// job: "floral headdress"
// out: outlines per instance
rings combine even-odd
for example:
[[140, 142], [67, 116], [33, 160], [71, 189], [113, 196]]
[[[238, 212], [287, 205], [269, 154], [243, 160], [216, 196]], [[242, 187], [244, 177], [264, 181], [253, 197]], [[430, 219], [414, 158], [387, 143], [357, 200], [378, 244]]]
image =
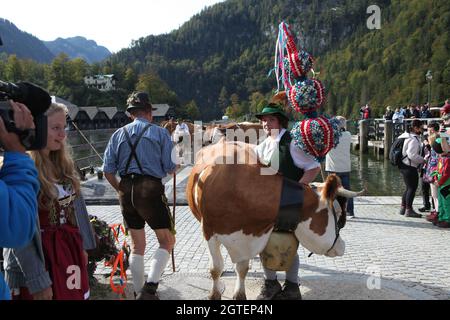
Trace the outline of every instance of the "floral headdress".
[[[319, 111], [325, 102], [324, 88], [321, 82], [316, 78], [316, 74], [313, 69], [314, 59], [305, 49], [297, 47], [294, 35], [288, 24], [282, 22], [279, 26], [279, 31], [276, 45], [275, 62], [275, 74], [277, 78], [277, 93], [280, 93], [280, 83], [283, 85], [289, 106], [296, 112], [304, 115], [305, 120], [296, 123], [292, 129], [291, 134], [295, 144], [305, 152], [313, 156], [320, 162], [324, 160], [327, 153], [339, 143], [340, 132], [338, 122], [335, 118], [331, 119], [324, 115], [319, 115]], [[309, 72], [313, 72], [313, 78], [308, 78]]]

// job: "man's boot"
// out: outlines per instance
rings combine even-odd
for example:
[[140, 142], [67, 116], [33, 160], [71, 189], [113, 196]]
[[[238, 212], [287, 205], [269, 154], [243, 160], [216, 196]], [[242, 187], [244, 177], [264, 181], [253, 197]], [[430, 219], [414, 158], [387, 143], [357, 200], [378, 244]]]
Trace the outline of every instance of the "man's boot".
[[407, 209], [406, 209], [405, 213], [405, 217], [420, 218], [422, 217], [422, 215], [417, 213], [411, 208]]
[[282, 291], [282, 289], [280, 283], [276, 280], [268, 280], [266, 279], [260, 293], [257, 297], [256, 300], [271, 300], [278, 294]]
[[302, 300], [302, 298], [301, 293], [299, 288], [299, 284], [291, 282], [289, 281], [287, 279], [283, 285], [282, 292], [277, 295], [276, 294], [275, 300]]
[[142, 289], [141, 290], [138, 294], [136, 298], [136, 300], [159, 300], [159, 298], [156, 292], [158, 285], [158, 283], [156, 283], [146, 282]]
[[403, 206], [401, 206], [399, 213], [400, 215], [404, 215], [406, 210], [407, 209]]

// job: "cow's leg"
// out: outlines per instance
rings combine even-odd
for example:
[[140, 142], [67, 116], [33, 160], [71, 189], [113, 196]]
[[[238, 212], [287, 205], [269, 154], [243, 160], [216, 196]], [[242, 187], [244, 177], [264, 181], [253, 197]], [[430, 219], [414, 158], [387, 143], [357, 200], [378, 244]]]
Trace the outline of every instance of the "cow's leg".
[[245, 278], [248, 272], [249, 268], [249, 260], [245, 260], [236, 264], [235, 269], [238, 276], [236, 280], [235, 292], [234, 293], [233, 299], [238, 300], [247, 300], [245, 290]]
[[210, 254], [210, 273], [213, 280], [213, 286], [210, 294], [207, 299], [214, 300], [221, 300], [221, 294], [220, 277], [223, 271], [224, 267], [224, 263], [223, 258], [220, 251], [220, 242], [215, 238], [217, 237], [212, 237], [208, 242], [208, 246]]

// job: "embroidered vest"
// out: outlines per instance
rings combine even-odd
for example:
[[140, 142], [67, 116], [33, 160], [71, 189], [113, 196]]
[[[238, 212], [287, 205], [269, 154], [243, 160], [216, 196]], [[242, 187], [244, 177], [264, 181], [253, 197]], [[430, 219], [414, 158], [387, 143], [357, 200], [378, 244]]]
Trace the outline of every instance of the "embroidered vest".
[[295, 165], [290, 152], [290, 146], [292, 139], [289, 131], [286, 131], [279, 142], [278, 153], [276, 152], [273, 153], [270, 163], [275, 164], [277, 160], [279, 163], [278, 172], [282, 174], [283, 176], [292, 180], [299, 181], [304, 174], [303, 170], [295, 166]]

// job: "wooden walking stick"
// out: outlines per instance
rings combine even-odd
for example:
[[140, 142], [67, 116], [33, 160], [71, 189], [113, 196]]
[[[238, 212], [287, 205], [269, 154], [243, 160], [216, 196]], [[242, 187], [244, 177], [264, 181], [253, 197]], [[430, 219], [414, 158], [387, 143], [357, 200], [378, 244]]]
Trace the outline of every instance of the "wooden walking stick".
[[[176, 200], [176, 168], [175, 171], [173, 174], [173, 209], [172, 218], [174, 227], [175, 229], [175, 218]], [[174, 273], [175, 271], [175, 262], [174, 251], [174, 247], [171, 252], [172, 260], [172, 267]]]
[[322, 179], [324, 183], [326, 181], [327, 175], [325, 175], [324, 170], [324, 165], [322, 162], [320, 165]]

